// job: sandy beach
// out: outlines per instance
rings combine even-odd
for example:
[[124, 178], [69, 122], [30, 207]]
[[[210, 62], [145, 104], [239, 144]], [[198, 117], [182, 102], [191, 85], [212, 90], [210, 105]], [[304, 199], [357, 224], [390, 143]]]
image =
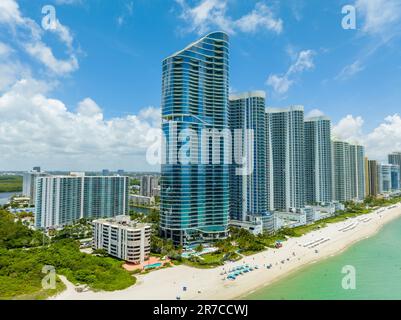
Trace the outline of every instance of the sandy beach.
[[[215, 269], [197, 269], [182, 265], [156, 271], [143, 275], [137, 276], [137, 284], [122, 291], [106, 292], [86, 292], [78, 293], [73, 286], [62, 276], [62, 280], [67, 284], [67, 289], [52, 299], [67, 300], [135, 300], [139, 299], [146, 300], [174, 300], [178, 297], [183, 300], [194, 299], [204, 300], [211, 299], [238, 299], [260, 288], [264, 287], [307, 265], [334, 255], [341, 252], [356, 242], [371, 236], [378, 232], [385, 224], [396, 218], [401, 216], [401, 204], [379, 209], [374, 212], [331, 225], [298, 238], [292, 238], [283, 243], [283, 247], [279, 249], [271, 249]], [[260, 268], [239, 276], [234, 280], [226, 280], [222, 273], [232, 268], [243, 264], [256, 265]], [[269, 269], [265, 268], [269, 264], [273, 266]], [[184, 293], [183, 287], [188, 288]]]

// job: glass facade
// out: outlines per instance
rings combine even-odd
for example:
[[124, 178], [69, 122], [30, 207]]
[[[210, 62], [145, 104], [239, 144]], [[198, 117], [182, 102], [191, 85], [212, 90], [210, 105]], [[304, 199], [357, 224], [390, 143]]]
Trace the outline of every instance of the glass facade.
[[178, 159], [177, 154], [188, 143], [187, 139], [178, 139], [176, 132], [190, 131], [195, 135], [199, 137], [204, 130], [220, 130], [229, 129], [228, 97], [229, 93], [229, 40], [227, 34], [220, 32], [210, 34], [169, 57], [163, 61], [162, 95], [162, 129], [165, 138], [163, 148], [165, 162], [162, 166], [161, 189], [161, 212], [160, 231], [162, 236], [173, 240], [174, 244], [189, 245], [224, 237], [227, 233], [229, 210], [229, 164], [222, 163], [216, 164], [202, 162], [202, 157], [212, 159], [212, 150], [217, 148], [222, 160], [226, 151], [223, 144], [219, 147], [215, 147], [208, 139], [205, 145], [196, 144], [191, 151], [190, 157], [192, 162], [184, 163]]
[[[400, 169], [401, 167], [401, 152], [395, 152], [393, 153], [388, 155], [388, 162], [389, 164], [398, 165]], [[401, 188], [401, 176], [400, 174], [400, 178], [399, 182]]]
[[334, 200], [342, 202], [350, 201], [352, 199], [351, 194], [351, 175], [350, 152], [350, 144], [346, 142], [340, 141], [332, 141], [333, 167], [333, 171], [334, 177], [333, 181], [334, 185]]
[[374, 197], [378, 195], [380, 191], [379, 184], [379, 165], [377, 161], [375, 160], [369, 160], [368, 163], [368, 171], [367, 169], [368, 174], [366, 178], [368, 181], [369, 186], [368, 191], [368, 195], [370, 196], [374, 196]]
[[359, 200], [363, 200], [365, 197], [365, 149], [363, 146], [350, 144], [350, 163], [351, 185], [351, 199]]
[[331, 120], [325, 117], [314, 117], [305, 120], [305, 177], [306, 203], [309, 204], [328, 203], [332, 201], [332, 165], [331, 142]]
[[84, 177], [84, 196], [83, 217], [93, 219], [118, 216], [119, 215], [124, 215], [128, 214], [128, 178], [116, 176], [114, 177]]
[[392, 181], [391, 170], [392, 165], [386, 164], [379, 164], [379, 181], [380, 193], [382, 194], [391, 192]]
[[36, 227], [41, 228], [59, 227], [72, 224], [82, 218], [88, 219], [112, 217], [119, 215], [124, 215], [128, 214], [128, 198], [129, 194], [128, 185], [128, 177], [98, 177], [51, 176], [37, 178], [35, 205], [35, 221]]
[[299, 209], [305, 207], [305, 178], [304, 133], [304, 108], [301, 106], [294, 106], [284, 109], [276, 109], [272, 108], [267, 110], [267, 115], [268, 137], [271, 150], [271, 159], [269, 166], [268, 174], [272, 176], [273, 208], [278, 211], [289, 211], [293, 209]]
[[[267, 143], [266, 124], [265, 101], [265, 92], [250, 92], [245, 94], [234, 95], [230, 97], [230, 126], [232, 132], [238, 131], [241, 135], [241, 148], [233, 148], [233, 159], [241, 157], [246, 154], [246, 149], [253, 154], [248, 159], [253, 162], [249, 166], [249, 174], [245, 175], [238, 174], [237, 170], [243, 166], [235, 163], [231, 166], [230, 175], [230, 215], [232, 219], [244, 221], [247, 215], [265, 215], [268, 209], [266, 188], [267, 186]], [[253, 134], [253, 139], [247, 139], [244, 130], [252, 130]], [[234, 140], [234, 133], [233, 136], [233, 145], [235, 145]]]
[[397, 165], [391, 165], [391, 186], [392, 192], [395, 192], [400, 190], [400, 167]]

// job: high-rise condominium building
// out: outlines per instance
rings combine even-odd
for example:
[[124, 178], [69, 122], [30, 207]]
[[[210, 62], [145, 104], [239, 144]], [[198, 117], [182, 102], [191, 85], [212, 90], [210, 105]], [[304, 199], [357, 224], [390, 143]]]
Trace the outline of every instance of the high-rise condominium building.
[[346, 142], [334, 140], [332, 143], [333, 174], [334, 175], [333, 184], [333, 190], [334, 200], [342, 202], [349, 201], [352, 199], [351, 186], [351, 174], [350, 151], [350, 144]]
[[359, 145], [350, 144], [350, 164], [351, 186], [351, 199], [359, 200], [363, 200], [365, 197], [365, 149], [363, 146]]
[[[162, 98], [162, 129], [166, 139], [163, 148], [165, 152], [163, 158], [166, 162], [162, 167], [161, 190], [161, 213], [160, 230], [163, 237], [172, 239], [174, 243], [185, 245], [222, 238], [227, 235], [229, 212], [229, 164], [223, 163], [227, 150], [214, 144], [215, 140], [220, 141], [219, 136], [221, 130], [229, 130], [229, 40], [227, 34], [220, 32], [213, 32], [169, 57], [163, 61]], [[187, 147], [188, 139], [179, 139], [180, 135], [187, 132], [198, 137], [210, 130], [214, 130], [211, 136], [218, 139], [209, 139], [201, 146], [192, 140], [191, 144], [195, 144], [191, 150], [190, 161], [183, 161], [182, 157], [177, 157], [183, 147]], [[212, 161], [216, 154], [220, 156], [220, 161]]]
[[117, 216], [114, 218], [97, 220], [93, 221], [93, 249], [102, 249], [106, 250], [108, 254], [117, 258], [136, 264], [143, 264], [145, 260], [149, 257], [150, 253], [151, 226], [147, 224], [138, 223], [134, 221], [130, 221], [130, 216]]
[[306, 202], [309, 204], [324, 203], [328, 203], [332, 201], [333, 192], [332, 171], [331, 129], [331, 122], [329, 118], [322, 116], [318, 117], [313, 117], [305, 119], [305, 178]]
[[383, 164], [383, 163], [378, 165], [379, 175], [379, 190], [380, 194], [383, 194], [392, 192], [392, 165], [390, 164]]
[[269, 169], [273, 178], [273, 205], [275, 210], [282, 211], [288, 211], [296, 209], [303, 208], [305, 204], [305, 160], [304, 137], [304, 110], [303, 106], [293, 106], [285, 109], [277, 109], [273, 108], [267, 109], [267, 117], [269, 137], [269, 142], [271, 150], [271, 160], [269, 163]]
[[48, 176], [48, 174], [44, 172], [41, 172], [41, 171], [40, 167], [34, 167], [33, 170], [24, 173], [23, 176], [23, 195], [30, 198], [30, 203], [33, 204], [35, 200], [36, 190], [36, 180], [39, 176], [40, 177]]
[[146, 175], [141, 177], [140, 184], [140, 192], [141, 196], [151, 197], [156, 195], [156, 191], [158, 190], [159, 181], [159, 177]]
[[128, 177], [121, 177], [117, 176], [113, 177], [74, 175], [68, 176], [53, 176], [37, 178], [35, 204], [35, 224], [37, 228], [42, 228], [61, 227], [73, 223], [82, 218], [88, 219], [110, 217], [128, 214]]
[[400, 178], [401, 174], [400, 170], [400, 166], [395, 164], [392, 164], [391, 167], [391, 188], [392, 192], [396, 192], [400, 190]]
[[369, 173], [369, 161], [368, 157], [365, 156], [364, 161], [365, 179], [365, 197], [368, 197], [370, 194], [370, 185], [369, 178], [370, 180]]
[[380, 164], [378, 165], [379, 187], [379, 191], [382, 195], [383, 194], [401, 191], [400, 190], [400, 174], [401, 176], [400, 168], [398, 165], [390, 164]]
[[[401, 169], [401, 152], [395, 152], [389, 155], [388, 156], [388, 160], [389, 164], [398, 165]], [[401, 184], [401, 176], [400, 178], [400, 186]]]
[[375, 160], [369, 160], [368, 163], [368, 172], [367, 179], [369, 187], [368, 190], [369, 190], [368, 195], [371, 196], [375, 197], [380, 193], [379, 182], [379, 171], [378, 162]]
[[[230, 96], [230, 126], [233, 137], [233, 159], [242, 159], [244, 156], [247, 161], [242, 165], [234, 162], [230, 170], [230, 214], [232, 219], [241, 221], [245, 221], [248, 215], [266, 215], [268, 210], [266, 184], [267, 175], [266, 171], [268, 162], [267, 155], [267, 143], [266, 124], [265, 101], [266, 95], [264, 91], [255, 91]], [[240, 170], [244, 168], [242, 175]], [[237, 135], [237, 139], [233, 136]]]

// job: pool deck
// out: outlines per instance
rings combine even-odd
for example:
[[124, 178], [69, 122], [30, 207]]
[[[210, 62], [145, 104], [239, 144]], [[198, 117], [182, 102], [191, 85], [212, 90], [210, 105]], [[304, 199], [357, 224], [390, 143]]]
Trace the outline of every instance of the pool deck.
[[169, 259], [161, 260], [161, 259], [157, 257], [151, 256], [149, 259], [142, 264], [135, 264], [126, 262], [123, 266], [127, 271], [144, 270], [146, 266], [160, 263], [162, 264], [161, 266], [170, 261]]

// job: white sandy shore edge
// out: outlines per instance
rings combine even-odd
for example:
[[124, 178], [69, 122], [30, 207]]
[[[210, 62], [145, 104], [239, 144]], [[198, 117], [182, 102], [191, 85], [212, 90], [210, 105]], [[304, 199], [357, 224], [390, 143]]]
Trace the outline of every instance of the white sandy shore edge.
[[[231, 299], [237, 299], [282, 278], [308, 264], [321, 260], [339, 253], [356, 242], [371, 236], [378, 232], [385, 224], [396, 218], [401, 216], [401, 203], [392, 209], [384, 208], [372, 213], [349, 219], [345, 221], [329, 225], [324, 228], [307, 234], [299, 238], [292, 238], [283, 243], [283, 248], [275, 250], [271, 249], [215, 269], [197, 269], [182, 265], [152, 272], [145, 275], [137, 275], [137, 284], [124, 290], [111, 292], [94, 292], [90, 291], [79, 293], [75, 291], [74, 286], [62, 276], [62, 280], [67, 284], [67, 289], [57, 296], [50, 299], [68, 300], [175, 300], [178, 296], [182, 299], [216, 300]], [[258, 265], [259, 269], [239, 276], [235, 281], [223, 280], [222, 271], [245, 263], [252, 265]], [[323, 238], [327, 241], [313, 248], [304, 247], [304, 245]], [[267, 269], [264, 265], [273, 264], [272, 269]], [[183, 291], [183, 286], [187, 287], [187, 292]], [[282, 260], [286, 260], [283, 265]]]

